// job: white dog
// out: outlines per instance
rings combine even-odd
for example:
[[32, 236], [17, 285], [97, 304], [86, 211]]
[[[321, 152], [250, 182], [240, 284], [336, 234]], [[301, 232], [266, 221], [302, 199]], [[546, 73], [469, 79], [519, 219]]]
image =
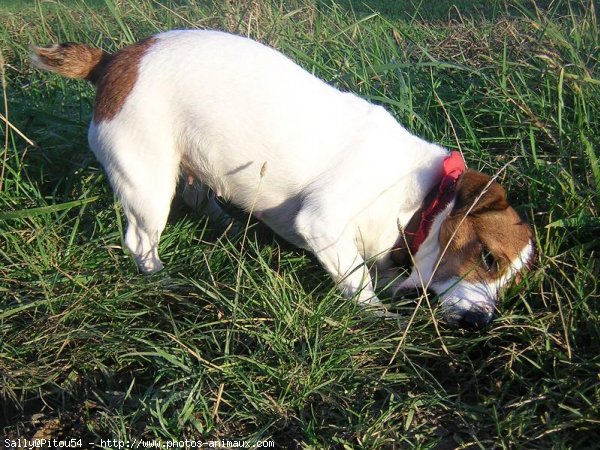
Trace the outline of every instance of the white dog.
[[[80, 44], [67, 43], [33, 50], [33, 61], [38, 67], [93, 83], [97, 91], [88, 144], [104, 167], [113, 188], [122, 203], [128, 223], [125, 241], [142, 272], [149, 273], [163, 269], [157, 250], [179, 177], [183, 176], [198, 184], [203, 195], [210, 191], [253, 214], [290, 242], [313, 252], [347, 297], [381, 311], [385, 311], [374, 291], [372, 276], [390, 282], [402, 261], [413, 268], [408, 279], [391, 282], [394, 291], [426, 286], [438, 293], [448, 322], [454, 326], [481, 327], [492, 317], [500, 289], [533, 259], [534, 245], [530, 229], [507, 204], [503, 189], [487, 176], [465, 169], [460, 157], [410, 134], [382, 107], [373, 105], [351, 93], [343, 93], [314, 77], [279, 52], [246, 38], [215, 31], [171, 31], [151, 37], [112, 54]], [[219, 209], [215, 201], [209, 201], [213, 213]]]

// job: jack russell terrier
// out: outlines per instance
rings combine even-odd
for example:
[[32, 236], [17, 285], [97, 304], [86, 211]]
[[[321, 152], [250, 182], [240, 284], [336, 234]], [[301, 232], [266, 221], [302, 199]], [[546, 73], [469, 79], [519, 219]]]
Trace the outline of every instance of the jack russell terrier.
[[[196, 194], [208, 199], [209, 214], [220, 213], [214, 194], [253, 214], [286, 240], [315, 254], [345, 295], [385, 316], [386, 310], [374, 292], [374, 284], [384, 284], [394, 293], [426, 287], [437, 293], [445, 319], [452, 327], [481, 328], [492, 318], [501, 288], [532, 263], [535, 248], [532, 232], [507, 203], [503, 188], [490, 177], [465, 168], [461, 155], [427, 142], [409, 133], [383, 107], [374, 105], [351, 93], [344, 93], [318, 79], [280, 53], [249, 39], [218, 31], [180, 30], [157, 34], [111, 54], [82, 44], [71, 43], [31, 49], [34, 65], [69, 77], [89, 80], [97, 90], [88, 138], [90, 147], [106, 171], [111, 184], [123, 206], [128, 225], [124, 241], [144, 274], [163, 269], [157, 250], [178, 181], [182, 175], [196, 186]], [[410, 275], [404, 280], [398, 278], [402, 264], [410, 267]]]

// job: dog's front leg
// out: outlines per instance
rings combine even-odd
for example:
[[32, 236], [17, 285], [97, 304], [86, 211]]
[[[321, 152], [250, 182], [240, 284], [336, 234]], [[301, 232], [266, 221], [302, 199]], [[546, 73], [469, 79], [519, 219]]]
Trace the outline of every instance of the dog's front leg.
[[355, 300], [360, 305], [370, 309], [378, 316], [387, 316], [388, 314], [384, 306], [375, 294], [369, 271], [365, 262], [360, 254], [352, 236], [344, 233], [337, 235], [332, 227], [311, 217], [305, 218], [300, 217], [298, 228], [309, 249], [316, 255], [322, 265], [330, 274], [346, 298]]
[[376, 313], [385, 311], [384, 306], [375, 294], [369, 271], [363, 259], [357, 251], [353, 251], [348, 247], [343, 244], [338, 243], [335, 247], [326, 247], [314, 252], [323, 266], [330, 274], [346, 298], [353, 299], [360, 305], [365, 307], [374, 309]]
[[409, 274], [404, 269], [394, 266], [389, 256], [387, 256], [382, 258], [372, 270], [372, 277], [376, 291], [382, 293], [393, 296], [402, 282], [406, 279]]

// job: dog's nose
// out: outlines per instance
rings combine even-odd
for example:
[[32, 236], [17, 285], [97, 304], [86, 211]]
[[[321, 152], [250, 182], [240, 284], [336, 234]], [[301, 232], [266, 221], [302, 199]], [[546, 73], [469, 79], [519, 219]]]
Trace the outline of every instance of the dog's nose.
[[460, 318], [456, 322], [457, 327], [460, 328], [472, 331], [480, 330], [489, 324], [493, 317], [492, 313], [486, 310], [477, 309], [479, 310], [469, 310], [464, 312]]
[[490, 323], [494, 315], [494, 306], [490, 304], [482, 302], [475, 303], [463, 300], [457, 302], [446, 310], [444, 315], [447, 323], [454, 328], [460, 328], [474, 331], [475, 330], [480, 330]]

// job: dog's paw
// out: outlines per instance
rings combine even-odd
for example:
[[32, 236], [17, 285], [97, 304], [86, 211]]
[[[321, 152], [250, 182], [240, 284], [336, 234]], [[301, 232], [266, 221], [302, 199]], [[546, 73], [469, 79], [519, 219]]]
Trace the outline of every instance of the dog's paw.
[[150, 275], [163, 270], [164, 266], [160, 260], [160, 259], [151, 257], [147, 258], [135, 257], [136, 262], [139, 269], [142, 274], [146, 275]]

